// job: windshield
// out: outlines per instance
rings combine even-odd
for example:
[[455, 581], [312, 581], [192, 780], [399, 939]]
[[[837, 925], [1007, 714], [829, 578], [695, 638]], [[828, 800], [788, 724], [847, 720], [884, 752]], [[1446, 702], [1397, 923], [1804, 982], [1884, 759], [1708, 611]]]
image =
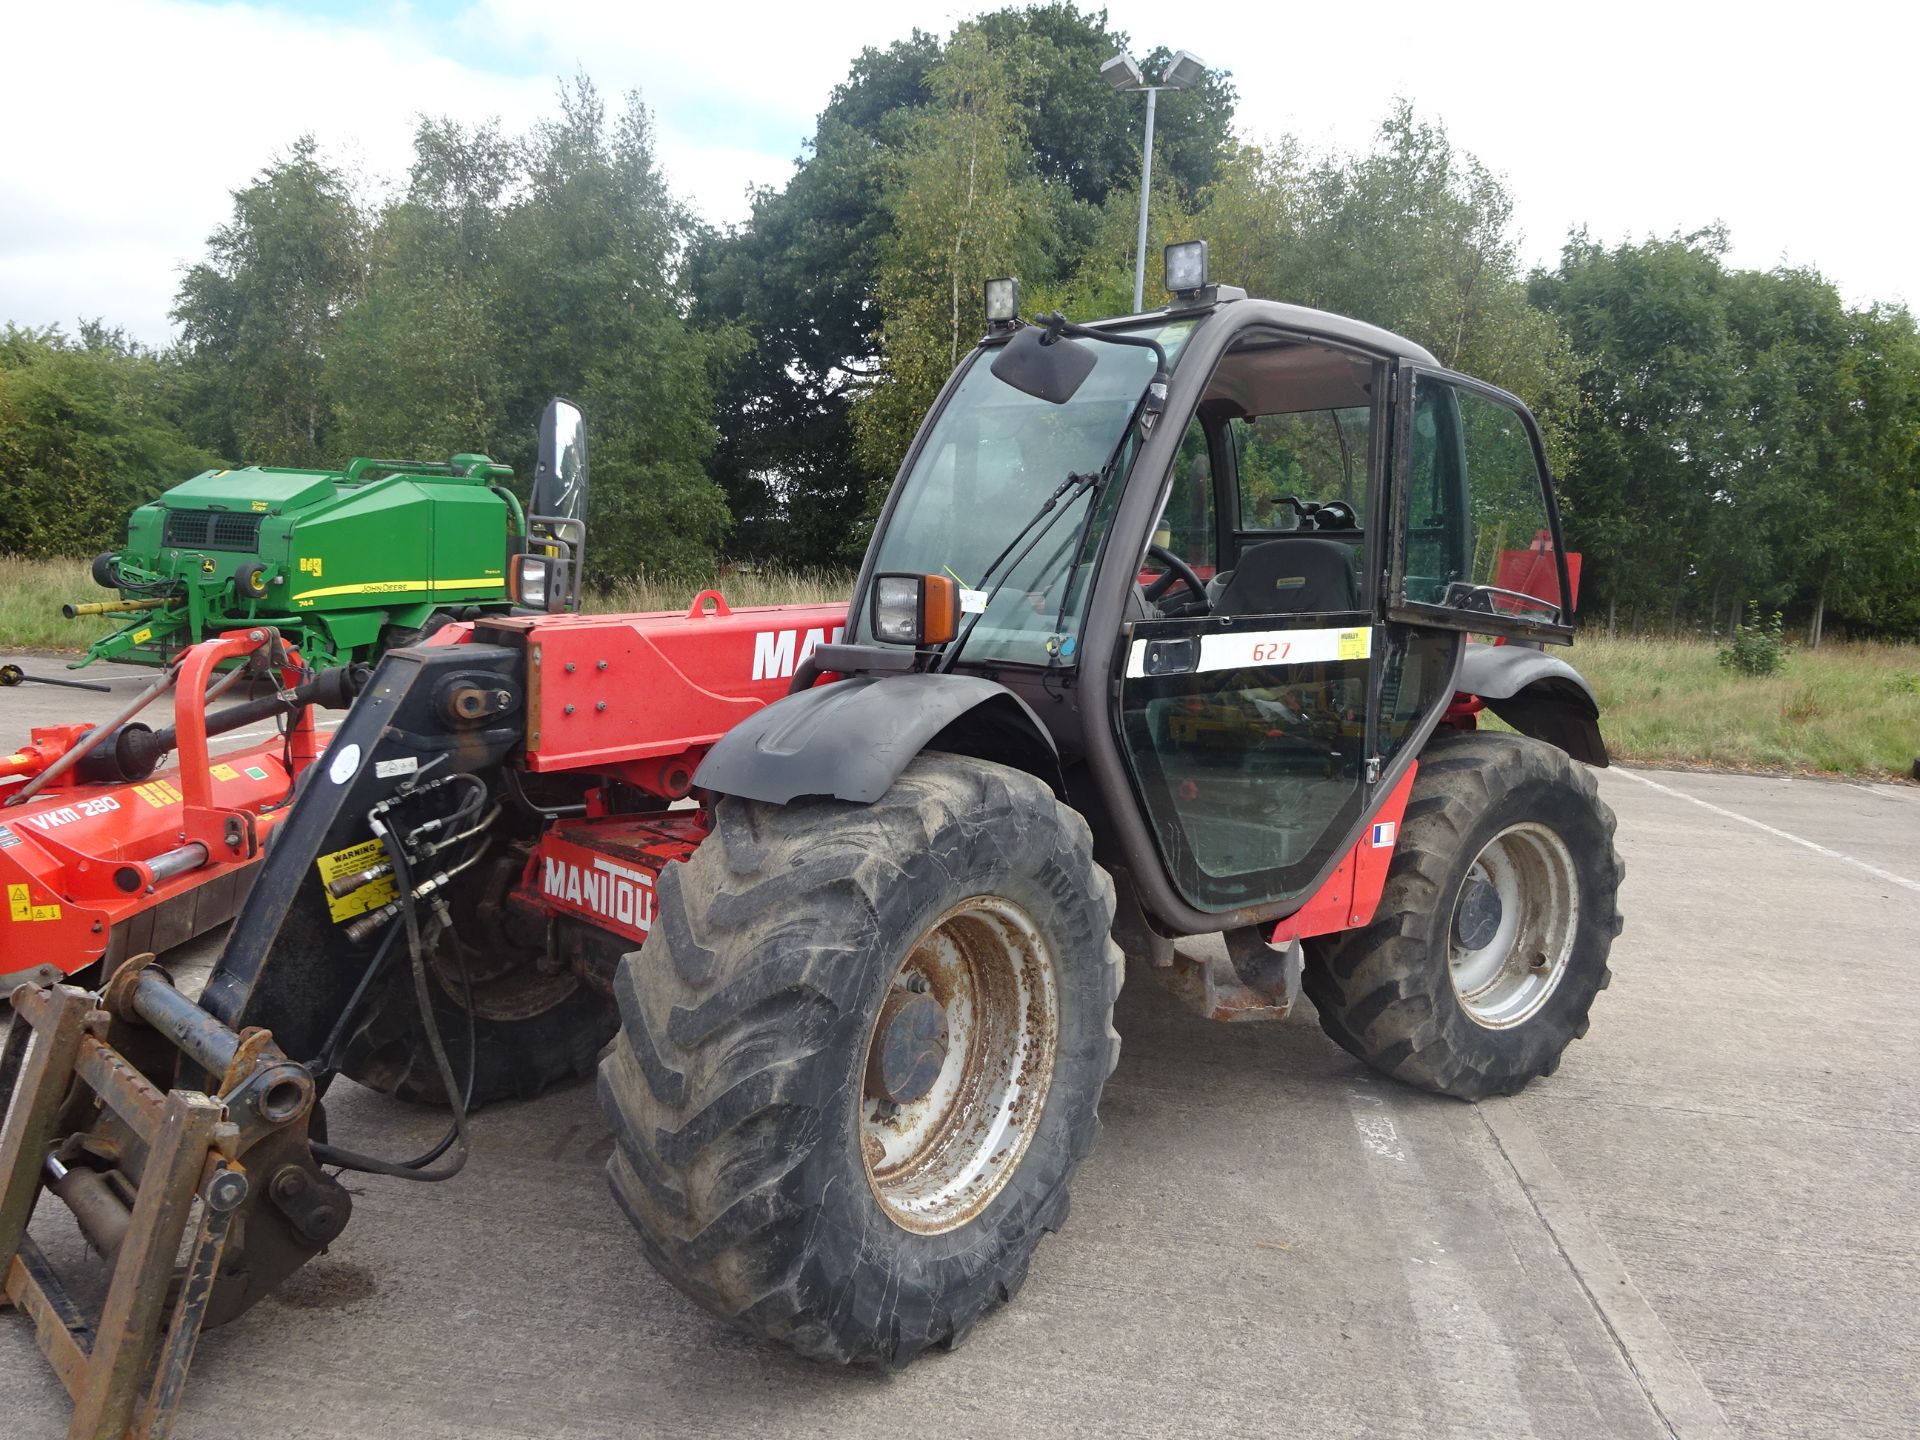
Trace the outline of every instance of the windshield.
[[[1093, 355], [1096, 367], [1070, 401], [1060, 406], [1026, 395], [991, 375], [992, 350], [976, 351], [900, 486], [898, 499], [875, 554], [875, 571], [945, 574], [969, 590], [999, 587], [966, 640], [965, 658], [1034, 664], [1071, 663], [1098, 539], [1131, 455], [1126, 454], [1105, 492], [1082, 490], [1065, 499], [1013, 550], [1016, 556], [1039, 534], [1027, 557], [987, 578], [986, 569], [1068, 475], [1099, 472], [1111, 458], [1156, 363], [1150, 349], [1078, 340]], [[1126, 331], [1158, 339], [1172, 364], [1195, 322], [1187, 320]], [[872, 640], [865, 606], [858, 620], [861, 639]]]

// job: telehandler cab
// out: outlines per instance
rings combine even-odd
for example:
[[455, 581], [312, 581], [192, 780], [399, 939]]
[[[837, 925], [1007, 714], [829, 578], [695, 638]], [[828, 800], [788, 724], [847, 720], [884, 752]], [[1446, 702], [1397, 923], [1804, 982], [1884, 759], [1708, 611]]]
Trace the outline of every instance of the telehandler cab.
[[[1284, 1017], [1304, 988], [1328, 1034], [1368, 1065], [1460, 1098], [1510, 1093], [1555, 1068], [1607, 979], [1621, 865], [1588, 766], [1607, 763], [1589, 687], [1538, 643], [1571, 638], [1568, 569], [1539, 435], [1523, 405], [1375, 326], [1209, 286], [1202, 277], [1161, 310], [1089, 325], [1020, 321], [1012, 281], [988, 285], [990, 331], [947, 382], [898, 474], [847, 606], [735, 610], [706, 593], [683, 615], [497, 617], [459, 624], [384, 658], [304, 782], [197, 1004], [138, 959], [96, 991], [21, 987], [4, 1059], [12, 1099], [0, 1145], [0, 1264], [76, 1403], [75, 1436], [166, 1429], [200, 1325], [230, 1319], [342, 1233], [351, 1205], [340, 1170], [444, 1180], [465, 1158], [467, 1109], [597, 1074], [614, 1191], [650, 1260], [698, 1305], [813, 1358], [894, 1367], [963, 1338], [987, 1308], [1018, 1290], [1040, 1236], [1061, 1224], [1119, 1042], [1110, 1022], [1126, 954], [1168, 994], [1219, 1020]], [[445, 1140], [404, 1161], [366, 1155], [323, 1122], [326, 1091], [339, 1078], [452, 1109]], [[82, 1317], [24, 1227], [41, 1188], [62, 1197], [115, 1269], [100, 1318]], [[1214, 933], [1227, 943], [1212, 961], [1174, 943]], [[1521, 733], [1477, 732], [1483, 706]]]

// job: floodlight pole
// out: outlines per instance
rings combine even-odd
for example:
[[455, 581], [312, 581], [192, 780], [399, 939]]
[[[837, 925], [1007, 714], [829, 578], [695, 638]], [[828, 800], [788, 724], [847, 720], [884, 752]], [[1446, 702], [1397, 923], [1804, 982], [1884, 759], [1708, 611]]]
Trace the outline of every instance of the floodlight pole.
[[1140, 313], [1143, 307], [1145, 253], [1147, 238], [1157, 95], [1161, 87], [1144, 87], [1147, 99], [1143, 169], [1136, 244], [1136, 262], [1133, 297], [1133, 313]]

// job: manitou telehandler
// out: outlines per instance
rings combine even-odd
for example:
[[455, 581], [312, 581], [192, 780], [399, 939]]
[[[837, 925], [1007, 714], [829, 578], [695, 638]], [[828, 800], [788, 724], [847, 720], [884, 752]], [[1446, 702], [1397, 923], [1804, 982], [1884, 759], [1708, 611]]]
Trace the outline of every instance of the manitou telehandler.
[[[21, 987], [3, 1064], [12, 1095], [0, 1146], [0, 1263], [75, 1403], [75, 1436], [165, 1430], [202, 1324], [230, 1320], [343, 1232], [352, 1204], [341, 1171], [443, 1180], [464, 1160], [467, 1110], [591, 1074], [615, 1139], [609, 1179], [650, 1260], [696, 1304], [810, 1357], [891, 1367], [961, 1338], [1019, 1284], [1096, 1136], [1124, 954], [1169, 997], [1222, 1020], [1286, 1016], [1304, 988], [1328, 1034], [1367, 1063], [1418, 1086], [1465, 1098], [1510, 1093], [1555, 1068], [1607, 979], [1621, 865], [1588, 766], [1606, 763], [1590, 689], [1539, 643], [1571, 638], [1566, 559], [1539, 434], [1522, 404], [1376, 327], [1207, 284], [1203, 248], [1175, 247], [1169, 307], [1092, 325], [1020, 320], [1013, 281], [988, 284], [989, 331], [944, 388], [898, 473], [848, 605], [735, 610], [709, 592], [684, 614], [496, 617], [458, 624], [384, 658], [305, 779], [197, 1002], [137, 958], [97, 989]], [[375, 1158], [324, 1122], [326, 1094], [341, 1079], [452, 1108], [447, 1138], [420, 1157]], [[25, 1224], [41, 1190], [54, 1191], [114, 1268], [99, 1316], [83, 1316]], [[551, 555], [520, 555], [519, 594], [558, 593]], [[1175, 942], [1220, 933], [1210, 961]], [[1520, 733], [1476, 731], [1484, 707]]]

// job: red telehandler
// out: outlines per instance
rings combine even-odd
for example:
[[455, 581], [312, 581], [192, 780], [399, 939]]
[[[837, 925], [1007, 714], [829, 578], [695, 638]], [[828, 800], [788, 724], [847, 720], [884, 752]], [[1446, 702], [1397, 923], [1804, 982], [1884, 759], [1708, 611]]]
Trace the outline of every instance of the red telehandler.
[[[343, 1231], [352, 1205], [341, 1172], [443, 1180], [465, 1159], [468, 1110], [593, 1075], [615, 1142], [608, 1178], [649, 1259], [696, 1304], [812, 1358], [893, 1367], [960, 1339], [1019, 1284], [1096, 1136], [1124, 954], [1176, 1002], [1223, 1020], [1284, 1017], [1305, 991], [1330, 1037], [1388, 1075], [1460, 1098], [1512, 1092], [1555, 1068], [1607, 979], [1621, 867], [1588, 766], [1606, 763], [1591, 691], [1539, 643], [1571, 639], [1567, 570], [1543, 448], [1524, 406], [1377, 327], [1208, 285], [1186, 249], [1168, 308], [1090, 325], [1019, 318], [1013, 282], [988, 285], [988, 330], [929, 413], [885, 504], [849, 605], [736, 610], [705, 594], [683, 615], [486, 617], [384, 657], [301, 785], [197, 1002], [139, 957], [95, 989], [21, 987], [0, 1070], [12, 1097], [0, 1141], [0, 1265], [75, 1404], [73, 1435], [164, 1432], [202, 1325], [230, 1320]], [[325, 1124], [327, 1090], [342, 1079], [450, 1109], [447, 1137], [422, 1156], [374, 1157]], [[41, 1191], [63, 1199], [113, 1270], [101, 1313], [83, 1316], [25, 1226]], [[565, 591], [564, 557], [531, 552], [514, 561], [521, 596]], [[1501, 552], [1517, 539], [1545, 558], [1525, 589], [1498, 585]], [[1224, 934], [1218, 959], [1194, 959], [1177, 938]], [[1519, 733], [1477, 732], [1483, 707]]]

